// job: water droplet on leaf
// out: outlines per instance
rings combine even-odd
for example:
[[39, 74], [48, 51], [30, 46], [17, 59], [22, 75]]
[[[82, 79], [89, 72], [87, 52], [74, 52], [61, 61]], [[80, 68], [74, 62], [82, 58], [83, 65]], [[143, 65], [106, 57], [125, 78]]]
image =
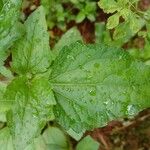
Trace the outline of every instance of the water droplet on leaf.
[[128, 105], [127, 108], [127, 115], [133, 116], [134, 115], [138, 112], [139, 108], [138, 106], [134, 105]]
[[96, 91], [95, 90], [91, 90], [90, 93], [91, 96], [96, 96]]

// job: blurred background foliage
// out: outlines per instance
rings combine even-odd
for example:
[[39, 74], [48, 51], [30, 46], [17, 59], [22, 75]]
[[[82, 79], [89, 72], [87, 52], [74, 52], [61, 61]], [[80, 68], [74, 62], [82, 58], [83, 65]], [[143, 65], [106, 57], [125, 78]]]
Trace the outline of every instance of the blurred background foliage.
[[43, 5], [45, 9], [47, 22], [50, 35], [50, 43], [52, 47], [55, 45], [64, 32], [68, 31], [71, 27], [77, 26], [78, 29], [83, 37], [84, 41], [87, 43], [92, 43], [96, 42], [97, 43], [101, 42], [118, 47], [122, 47], [129, 50], [130, 54], [135, 58], [140, 59], [144, 61], [148, 61], [150, 57], [150, 1], [148, 0], [39, 0], [25, 0], [23, 4], [23, 9], [25, 13], [21, 15], [23, 20], [39, 5]]

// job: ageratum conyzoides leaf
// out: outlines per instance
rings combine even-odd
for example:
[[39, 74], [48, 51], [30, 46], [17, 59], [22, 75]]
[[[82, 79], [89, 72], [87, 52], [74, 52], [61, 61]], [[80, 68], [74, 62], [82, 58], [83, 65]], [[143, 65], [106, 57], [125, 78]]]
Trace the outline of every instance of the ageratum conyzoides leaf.
[[135, 61], [131, 59], [127, 52], [100, 44], [94, 45], [85, 45], [80, 43], [76, 43], [72, 45], [64, 48], [56, 59], [52, 67], [52, 71], [50, 79], [55, 95], [57, 102], [57, 106], [55, 106], [55, 113], [57, 121], [64, 127], [67, 129], [71, 128], [77, 132], [79, 132], [85, 129], [90, 129], [103, 126], [111, 120], [134, 115], [139, 111], [150, 106], [150, 67], [145, 65], [144, 63]]
[[8, 125], [10, 129], [10, 132], [12, 136], [15, 150], [22, 150], [32, 142], [33, 142], [34, 138], [38, 136], [43, 128], [47, 121], [54, 119], [53, 109], [53, 105], [56, 105], [53, 93], [47, 80], [43, 78], [36, 78], [31, 81], [28, 80], [27, 77], [23, 76], [24, 77], [19, 77], [13, 80], [8, 86], [6, 90], [5, 97], [4, 95], [5, 100], [11, 102], [12, 106], [12, 108], [8, 111], [7, 116]]
[[47, 30], [47, 26], [46, 23], [44, 10], [42, 6], [41, 5], [38, 9], [29, 16], [25, 23], [26, 35], [25, 35], [20, 39], [16, 43], [12, 52], [12, 57], [13, 61], [12, 63], [12, 67], [16, 73], [21, 74], [35, 74], [45, 72], [50, 65], [52, 60], [51, 51], [50, 52], [49, 42], [49, 38]]

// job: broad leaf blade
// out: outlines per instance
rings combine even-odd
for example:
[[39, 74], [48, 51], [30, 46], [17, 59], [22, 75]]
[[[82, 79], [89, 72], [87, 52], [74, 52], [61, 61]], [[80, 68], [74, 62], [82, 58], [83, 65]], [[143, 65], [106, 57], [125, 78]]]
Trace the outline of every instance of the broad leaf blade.
[[35, 137], [41, 132], [41, 130], [45, 124], [48, 120], [54, 119], [53, 110], [53, 105], [55, 104], [55, 100], [49, 84], [47, 80], [43, 78], [36, 78], [31, 81], [30, 81], [25, 77], [19, 77], [12, 81], [12, 82], [8, 87], [5, 94], [6, 100], [8, 100], [12, 102], [12, 108], [8, 113], [7, 118], [8, 122], [8, 126], [10, 127], [11, 132], [15, 149], [16, 150], [24, 149], [28, 144], [32, 142]]
[[65, 48], [64, 48], [54, 62], [51, 77], [51, 81], [54, 92], [58, 103], [55, 109], [56, 117], [59, 123], [67, 129], [71, 128], [76, 131], [79, 132], [85, 129], [89, 129], [106, 125], [108, 121], [122, 117], [130, 116], [145, 108], [150, 106], [150, 100], [149, 102], [150, 94], [149, 92], [150, 88], [150, 82], [149, 78], [150, 74], [150, 68], [142, 63], [134, 61], [129, 57], [127, 53], [115, 48], [108, 47], [101, 44], [99, 45], [91, 45], [87, 46], [77, 43]]
[[[10, 131], [8, 127], [5, 128], [1, 130], [0, 131], [0, 146], [1, 150], [14, 150], [13, 146], [12, 137], [10, 133]], [[28, 147], [24, 149], [27, 150], [48, 150], [46, 147], [46, 145], [42, 136], [38, 136], [40, 137], [34, 139], [33, 143], [32, 143], [28, 146], [26, 146]]]
[[50, 65], [51, 61], [51, 56], [49, 44], [49, 37], [47, 32], [47, 28], [44, 11], [43, 7], [42, 6], [40, 7], [28, 17], [27, 21], [25, 22], [26, 34], [25, 36], [24, 36], [17, 42], [13, 51], [12, 54], [13, 61], [12, 66], [16, 73], [20, 74], [29, 73], [34, 74], [38, 73], [45, 72]]

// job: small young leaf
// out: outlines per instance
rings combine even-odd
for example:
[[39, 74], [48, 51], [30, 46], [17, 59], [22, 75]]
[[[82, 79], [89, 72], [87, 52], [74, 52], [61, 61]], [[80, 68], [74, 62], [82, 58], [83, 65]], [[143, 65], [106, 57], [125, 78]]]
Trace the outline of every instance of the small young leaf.
[[77, 23], [81, 23], [86, 17], [85, 13], [82, 11], [80, 11], [77, 16], [76, 19], [76, 21]]
[[119, 13], [117, 13], [108, 18], [107, 25], [108, 30], [109, 29], [113, 29], [114, 28], [119, 24], [119, 20], [120, 16]]
[[135, 35], [135, 32], [134, 35], [132, 31], [131, 31], [129, 22], [122, 22], [124, 23], [120, 23], [115, 29], [113, 36], [113, 38], [117, 44], [115, 44], [119, 46], [120, 44], [120, 47], [130, 39], [133, 38], [131, 37]]
[[59, 128], [54, 127], [50, 127], [42, 134], [44, 135], [42, 135], [48, 148], [48, 149], [53, 150], [70, 150], [70, 145], [66, 136]]
[[98, 150], [99, 146], [99, 143], [97, 142], [89, 136], [87, 136], [79, 142], [76, 148], [76, 150]]
[[85, 7], [85, 11], [86, 13], [90, 13], [91, 11], [91, 13], [95, 11], [96, 9], [96, 3], [94, 2], [87, 2]]
[[94, 22], [95, 20], [96, 19], [94, 14], [88, 14], [87, 17], [90, 21]]
[[49, 45], [49, 36], [48, 36], [44, 10], [42, 6], [40, 7], [28, 17], [27, 21], [25, 22], [26, 34], [22, 38], [18, 40], [12, 52], [12, 60], [13, 58], [12, 66], [15, 72], [19, 74], [23, 74], [28, 73], [34, 74], [38, 73], [45, 72], [50, 65], [50, 64], [52, 60]]
[[65, 46], [67, 46], [78, 41], [83, 41], [82, 38], [82, 37], [78, 29], [74, 27], [75, 28], [72, 28], [69, 30], [63, 35], [62, 36], [60, 40], [56, 44], [54, 48], [54, 50], [58, 52]]

